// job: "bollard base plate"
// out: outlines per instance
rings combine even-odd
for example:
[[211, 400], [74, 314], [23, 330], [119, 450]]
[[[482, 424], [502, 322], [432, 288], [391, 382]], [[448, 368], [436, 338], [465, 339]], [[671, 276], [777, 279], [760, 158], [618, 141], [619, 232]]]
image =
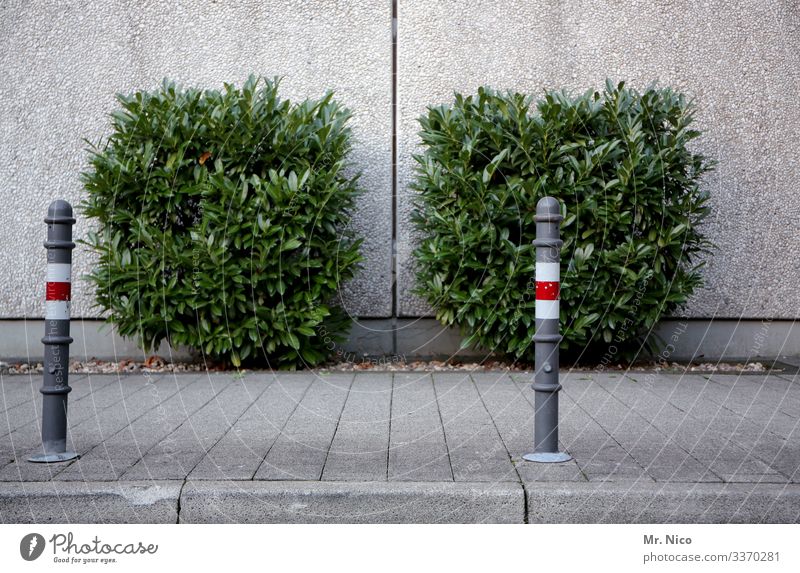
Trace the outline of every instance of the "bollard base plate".
[[569, 461], [573, 459], [567, 452], [548, 452], [544, 453], [540, 452], [538, 453], [532, 453], [524, 455], [523, 458], [525, 461], [542, 463], [560, 463]]
[[79, 453], [67, 451], [68, 452], [56, 453], [45, 453], [33, 455], [28, 458], [28, 462], [39, 463], [54, 463], [68, 461], [79, 457]]

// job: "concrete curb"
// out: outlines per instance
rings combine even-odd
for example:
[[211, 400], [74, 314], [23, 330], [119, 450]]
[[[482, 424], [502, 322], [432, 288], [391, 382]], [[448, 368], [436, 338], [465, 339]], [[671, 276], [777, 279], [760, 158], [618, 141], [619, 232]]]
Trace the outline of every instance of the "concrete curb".
[[800, 484], [630, 483], [619, 482], [575, 483], [553, 482], [528, 482], [524, 489], [519, 483], [405, 482], [189, 481], [105, 482], [0, 482], [0, 522], [5, 523], [524, 523], [526, 512], [529, 523], [800, 523]]
[[52, 482], [0, 482], [0, 522], [5, 523], [177, 523], [178, 503], [182, 481], [100, 482]]
[[800, 484], [712, 483], [650, 483], [644, 484], [617, 482], [576, 483], [526, 483], [528, 523], [800, 523]]
[[196, 481], [187, 483], [181, 497], [180, 523], [524, 523], [524, 492], [519, 483], [481, 483], [363, 482], [231, 482]]

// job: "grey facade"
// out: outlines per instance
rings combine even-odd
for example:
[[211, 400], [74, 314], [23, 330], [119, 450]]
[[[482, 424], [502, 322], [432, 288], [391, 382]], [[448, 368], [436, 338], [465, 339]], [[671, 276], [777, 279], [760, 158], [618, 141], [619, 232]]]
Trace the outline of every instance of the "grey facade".
[[[0, 184], [7, 204], [0, 218], [0, 263], [0, 318], [40, 317], [43, 297], [44, 268], [41, 264], [42, 218], [50, 201], [57, 196], [77, 205], [83, 193], [78, 174], [87, 165], [84, 138], [95, 141], [108, 132], [108, 114], [115, 106], [114, 93], [157, 88], [165, 76], [188, 85], [221, 87], [223, 82], [243, 83], [250, 73], [283, 77], [280, 95], [293, 100], [321, 96], [330, 88], [354, 114], [352, 125], [357, 144], [351, 158], [362, 172], [363, 193], [354, 225], [364, 238], [365, 270], [348, 289], [347, 308], [356, 316], [387, 316], [391, 313], [392, 33], [392, 3], [363, 0], [334, 1], [224, 2], [199, 1], [141, 2], [134, 0], [96, 0], [88, 3], [15, 0], [0, 4], [0, 146], [7, 159], [0, 165]], [[81, 248], [75, 250], [74, 316], [96, 316], [91, 293], [80, 279], [91, 263]], [[85, 221], [77, 222], [76, 237], [86, 232]]]
[[[282, 94], [293, 99], [320, 95], [330, 87], [355, 114], [353, 126], [357, 142], [352, 159], [362, 172], [363, 191], [355, 224], [364, 237], [365, 270], [344, 292], [346, 308], [359, 318], [416, 317], [430, 313], [425, 304], [411, 295], [413, 234], [409, 220], [414, 151], [418, 141], [416, 119], [428, 105], [450, 102], [454, 91], [472, 92], [484, 84], [537, 94], [549, 86], [580, 90], [601, 85], [607, 76], [641, 88], [656, 79], [696, 98], [702, 151], [719, 160], [717, 171], [706, 179], [713, 210], [707, 232], [718, 247], [705, 272], [707, 285], [680, 315], [706, 319], [795, 319], [800, 302], [800, 199], [796, 190], [800, 167], [796, 144], [800, 121], [796, 103], [800, 90], [800, 7], [795, 0], [694, 1], [454, 0], [431, 2], [397, 1], [396, 63], [392, 53], [392, 1], [342, 0], [215, 3], [197, 0], [168, 2], [96, 1], [88, 3], [9, 0], [0, 4], [0, 180], [5, 203], [0, 219], [0, 319], [41, 318], [45, 267], [41, 264], [42, 218], [50, 201], [59, 196], [77, 205], [82, 193], [79, 174], [86, 164], [83, 139], [98, 140], [106, 131], [115, 93], [156, 87], [164, 76], [192, 85], [219, 87], [224, 82], [242, 83], [249, 73], [283, 76]], [[73, 316], [93, 317], [92, 296], [80, 278], [91, 262], [80, 248], [75, 251]], [[393, 181], [393, 75], [396, 69], [396, 175]], [[78, 221], [76, 237], [87, 231], [85, 221]]]
[[697, 126], [704, 131], [701, 150], [720, 161], [716, 172], [705, 180], [712, 196], [712, 215], [708, 221], [708, 234], [718, 248], [705, 273], [707, 287], [697, 294], [682, 314], [697, 318], [796, 318], [800, 307], [800, 259], [792, 255], [800, 250], [800, 206], [795, 183], [800, 175], [800, 157], [795, 149], [800, 122], [796, 104], [800, 91], [800, 5], [794, 0], [736, 2], [727, 0], [702, 2], [677, 0], [625, 1], [534, 0], [514, 2], [450, 0], [422, 3], [399, 1], [398, 80], [399, 108], [398, 149], [400, 202], [399, 271], [400, 314], [412, 317], [426, 311], [426, 306], [409, 292], [413, 285], [412, 230], [406, 222], [410, 208], [409, 182], [413, 174], [411, 153], [417, 142], [417, 118], [428, 105], [451, 101], [453, 91], [474, 92], [482, 84], [539, 94], [544, 88], [563, 87], [579, 90], [602, 86], [606, 76], [642, 88], [654, 80], [671, 85], [695, 98], [698, 107]]

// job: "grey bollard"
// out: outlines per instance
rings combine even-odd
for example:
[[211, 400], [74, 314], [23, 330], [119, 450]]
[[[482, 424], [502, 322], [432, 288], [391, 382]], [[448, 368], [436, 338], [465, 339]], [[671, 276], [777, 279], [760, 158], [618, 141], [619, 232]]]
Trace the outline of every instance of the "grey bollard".
[[559, 321], [560, 275], [560, 223], [562, 219], [559, 201], [552, 197], [544, 197], [537, 203], [536, 220], [536, 238], [533, 243], [536, 248], [536, 272], [535, 333], [533, 339], [535, 346], [535, 375], [532, 387], [535, 392], [534, 452], [523, 456], [526, 461], [552, 463], [572, 460], [571, 455], [558, 451], [558, 393], [561, 388], [559, 381], [559, 346], [561, 339]]
[[78, 457], [77, 453], [67, 450], [67, 413], [68, 395], [71, 389], [68, 383], [69, 345], [72, 341], [70, 334], [71, 271], [72, 251], [76, 245], [72, 241], [72, 226], [75, 222], [71, 205], [64, 200], [56, 200], [50, 204], [45, 222], [47, 226], [47, 239], [44, 244], [47, 251], [47, 276], [45, 312], [44, 361], [43, 385], [40, 390], [43, 396], [42, 419], [42, 452], [27, 458], [32, 462], [56, 462], [67, 461]]

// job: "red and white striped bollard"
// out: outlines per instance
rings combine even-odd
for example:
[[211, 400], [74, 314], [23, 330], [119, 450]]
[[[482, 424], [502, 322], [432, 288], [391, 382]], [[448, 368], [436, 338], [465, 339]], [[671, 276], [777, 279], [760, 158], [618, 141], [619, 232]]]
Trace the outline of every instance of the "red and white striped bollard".
[[47, 225], [47, 239], [44, 244], [47, 251], [47, 276], [45, 310], [44, 362], [43, 385], [40, 390], [43, 395], [42, 420], [42, 452], [27, 458], [32, 462], [43, 462], [48, 463], [66, 461], [79, 457], [77, 453], [67, 450], [67, 415], [68, 395], [71, 389], [68, 383], [69, 359], [69, 345], [73, 340], [70, 335], [71, 275], [72, 251], [76, 245], [72, 241], [72, 226], [75, 222], [71, 205], [62, 199], [50, 203], [45, 221]]

